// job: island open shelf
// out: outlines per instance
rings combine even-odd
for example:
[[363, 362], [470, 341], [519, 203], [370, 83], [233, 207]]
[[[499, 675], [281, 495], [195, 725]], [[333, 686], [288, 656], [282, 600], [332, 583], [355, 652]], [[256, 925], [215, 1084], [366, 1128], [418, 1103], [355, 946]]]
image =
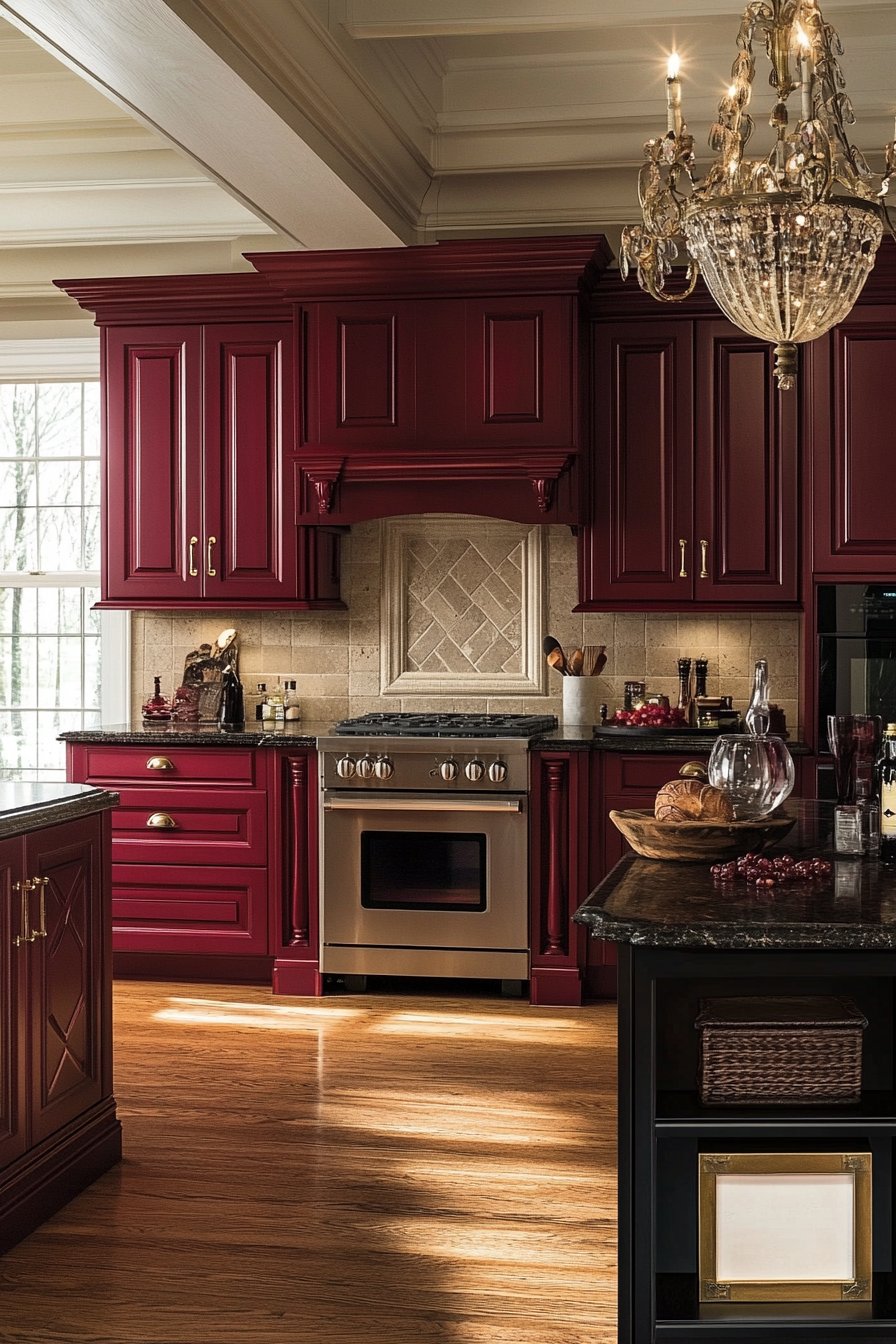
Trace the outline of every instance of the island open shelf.
[[[619, 944], [619, 1344], [651, 1344], [659, 1340], [726, 1341], [879, 1344], [896, 1339], [896, 1276], [893, 1180], [896, 1139], [896, 1070], [894, 1048], [896, 989], [896, 874], [875, 863], [854, 864], [845, 881], [836, 871], [829, 887], [807, 890], [782, 888], [773, 901], [758, 901], [752, 888], [718, 889], [703, 865], [662, 863], [629, 856], [621, 861], [575, 916], [597, 936]], [[772, 1304], [698, 1301], [698, 1160], [701, 1153], [870, 1153], [872, 1177], [872, 1300]], [[697, 1091], [699, 1039], [694, 1025], [702, 998], [818, 994], [852, 997], [869, 1021], [863, 1037], [863, 1091], [856, 1105], [705, 1107]], [[824, 804], [798, 804], [801, 819], [787, 847], [825, 853], [825, 823], [831, 812]]]

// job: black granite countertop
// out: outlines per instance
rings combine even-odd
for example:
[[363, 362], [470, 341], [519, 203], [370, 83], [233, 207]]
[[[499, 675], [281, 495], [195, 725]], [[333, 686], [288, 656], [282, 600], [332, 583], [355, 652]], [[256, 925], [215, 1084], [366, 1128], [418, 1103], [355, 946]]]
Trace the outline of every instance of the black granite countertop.
[[708, 864], [657, 861], [626, 855], [575, 913], [574, 920], [589, 927], [594, 938], [667, 948], [896, 950], [896, 868], [873, 861], [836, 858], [830, 844], [834, 804], [791, 799], [781, 810], [799, 815], [796, 827], [770, 854], [788, 852], [805, 857], [823, 856], [834, 863], [831, 878], [820, 884], [794, 884], [761, 891], [742, 880], [724, 885], [713, 881]]
[[169, 745], [194, 746], [249, 747], [288, 746], [316, 747], [318, 737], [332, 733], [333, 723], [314, 723], [303, 721], [285, 721], [275, 727], [268, 721], [248, 720], [245, 724], [223, 727], [218, 724], [181, 723], [168, 720], [145, 723], [139, 719], [128, 723], [105, 725], [92, 729], [80, 729], [60, 733], [60, 740], [78, 743], [106, 743], [114, 745], [160, 746]]
[[81, 784], [57, 782], [0, 783], [0, 838], [8, 838], [115, 806], [120, 799], [117, 793]]
[[[225, 746], [264, 747], [285, 745], [315, 747], [319, 737], [333, 735], [333, 721], [308, 721], [285, 722], [274, 728], [269, 721], [251, 720], [242, 725], [223, 727], [217, 724], [178, 723], [171, 721], [144, 722], [136, 719], [128, 723], [105, 725], [92, 729], [71, 730], [60, 734], [60, 739], [77, 743], [106, 743], [118, 745], [144, 745]], [[592, 728], [561, 725], [553, 731], [536, 736], [529, 741], [530, 750], [567, 749], [633, 753], [676, 754], [710, 754], [716, 735], [676, 734], [659, 731], [643, 734], [631, 732], [595, 736]], [[792, 754], [804, 754], [809, 750], [803, 743], [788, 741], [787, 745]]]

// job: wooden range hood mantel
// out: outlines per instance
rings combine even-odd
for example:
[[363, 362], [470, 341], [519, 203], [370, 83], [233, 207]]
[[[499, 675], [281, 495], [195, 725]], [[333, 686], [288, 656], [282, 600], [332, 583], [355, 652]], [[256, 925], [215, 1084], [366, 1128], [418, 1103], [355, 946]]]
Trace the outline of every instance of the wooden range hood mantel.
[[588, 382], [584, 330], [589, 296], [613, 257], [603, 236], [460, 241], [415, 248], [251, 254], [256, 273], [57, 281], [57, 285], [95, 315], [101, 329], [194, 326], [202, 328], [277, 321], [292, 324], [291, 404], [284, 405], [283, 466], [284, 512], [300, 527], [336, 527], [375, 517], [418, 512], [466, 512], [530, 522], [581, 523], [585, 517]]

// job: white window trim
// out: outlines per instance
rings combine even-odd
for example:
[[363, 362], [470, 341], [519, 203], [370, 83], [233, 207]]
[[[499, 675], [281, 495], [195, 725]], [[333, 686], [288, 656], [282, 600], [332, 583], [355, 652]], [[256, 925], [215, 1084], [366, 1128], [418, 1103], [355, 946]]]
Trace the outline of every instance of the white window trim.
[[100, 614], [103, 673], [101, 692], [101, 722], [105, 725], [127, 724], [130, 720], [131, 644], [131, 612], [127, 610], [103, 610]]

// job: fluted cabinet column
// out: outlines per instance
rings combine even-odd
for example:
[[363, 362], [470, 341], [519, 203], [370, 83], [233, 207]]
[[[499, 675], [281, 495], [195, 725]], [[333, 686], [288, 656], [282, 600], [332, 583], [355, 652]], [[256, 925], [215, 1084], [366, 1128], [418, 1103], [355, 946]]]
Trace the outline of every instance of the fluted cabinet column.
[[581, 1003], [586, 956], [586, 941], [579, 926], [572, 923], [572, 914], [591, 889], [593, 863], [588, 821], [592, 771], [590, 750], [570, 748], [565, 750], [534, 752], [531, 759], [530, 826], [531, 922], [531, 1001], [535, 1004], [575, 1005]]
[[274, 994], [316, 996], [322, 994], [322, 978], [319, 971], [317, 809], [316, 752], [312, 749], [298, 749], [273, 752], [278, 787], [272, 794], [280, 799], [280, 806], [273, 809], [275, 830], [270, 848], [271, 856], [276, 856], [277, 868], [270, 872], [271, 924], [275, 955], [272, 980]]

